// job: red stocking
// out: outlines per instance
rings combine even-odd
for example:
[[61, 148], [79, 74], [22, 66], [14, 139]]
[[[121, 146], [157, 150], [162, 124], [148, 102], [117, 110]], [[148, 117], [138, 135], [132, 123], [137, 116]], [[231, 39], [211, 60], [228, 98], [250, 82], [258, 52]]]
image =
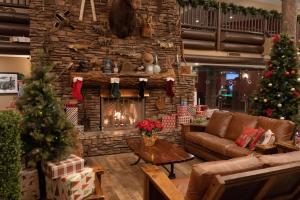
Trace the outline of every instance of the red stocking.
[[80, 101], [84, 98], [83, 97], [81, 93], [81, 90], [83, 82], [83, 81], [82, 77], [76, 77], [73, 79], [72, 90], [72, 96], [79, 101]]
[[173, 91], [174, 79], [172, 78], [167, 78], [166, 87], [166, 92], [167, 96], [168, 96], [172, 98], [175, 96], [175, 95]]

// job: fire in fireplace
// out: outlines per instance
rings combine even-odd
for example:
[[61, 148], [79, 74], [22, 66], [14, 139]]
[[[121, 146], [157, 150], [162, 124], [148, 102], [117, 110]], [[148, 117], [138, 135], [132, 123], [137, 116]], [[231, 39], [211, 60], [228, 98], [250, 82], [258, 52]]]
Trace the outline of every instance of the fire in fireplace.
[[101, 122], [102, 130], [115, 130], [135, 127], [137, 121], [144, 119], [145, 111], [145, 104], [144, 99], [143, 99], [136, 97], [122, 97], [118, 99], [116, 99], [107, 97], [105, 98], [101, 98]]

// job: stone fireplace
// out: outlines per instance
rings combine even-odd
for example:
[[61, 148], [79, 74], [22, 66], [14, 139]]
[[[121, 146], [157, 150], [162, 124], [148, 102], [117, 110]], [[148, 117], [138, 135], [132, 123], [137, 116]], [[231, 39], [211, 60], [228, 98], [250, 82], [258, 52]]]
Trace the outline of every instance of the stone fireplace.
[[134, 90], [121, 90], [121, 98], [113, 98], [106, 94], [108, 93], [101, 94], [101, 106], [100, 108], [101, 112], [100, 117], [101, 115], [101, 123], [100, 121], [101, 130], [105, 131], [114, 130], [119, 130], [131, 128], [135, 128], [136, 123], [141, 120], [145, 118], [145, 98], [140, 98]]
[[[131, 37], [119, 38], [107, 31], [104, 35], [94, 30], [94, 25], [98, 25], [101, 29], [106, 30], [105, 24], [108, 24], [109, 15], [111, 10], [112, 0], [107, 1], [107, 4], [103, 5], [98, 1], [94, 1], [97, 12], [97, 24], [94, 20], [88, 3], [83, 21], [78, 20], [82, 1], [57, 0], [55, 4], [50, 1], [42, 8], [42, 0], [31, 0], [30, 9], [30, 35], [31, 61], [33, 65], [37, 64], [39, 53], [36, 49], [48, 48], [48, 60], [55, 66], [51, 72], [58, 77], [53, 84], [57, 96], [64, 102], [68, 102], [72, 97], [72, 79], [75, 75], [83, 78], [84, 101], [78, 104], [79, 124], [85, 126], [85, 131], [81, 136], [85, 156], [103, 155], [110, 154], [129, 152], [126, 142], [127, 137], [140, 137], [138, 130], [134, 128], [134, 122], [146, 118], [159, 119], [164, 115], [176, 113], [176, 104], [180, 104], [180, 97], [188, 98], [189, 103], [193, 103], [193, 91], [195, 83], [195, 77], [187, 76], [179, 78], [177, 65], [173, 65], [181, 51], [180, 22], [179, 7], [175, 0], [153, 1], [142, 0], [142, 8], [135, 10], [138, 18], [136, 28]], [[142, 55], [145, 51], [157, 55], [161, 71], [160, 75], [154, 76], [148, 75], [127, 74], [122, 72], [115, 74], [106, 74], [102, 71], [103, 61], [108, 59], [121, 65], [121, 63], [128, 63], [137, 68], [141, 66], [142, 60], [138, 55]], [[68, 10], [71, 14], [69, 19], [75, 30], [68, 27], [63, 27], [55, 32], [48, 32], [53, 29], [54, 17], [57, 12], [64, 12]], [[165, 86], [167, 77], [161, 74], [167, 71], [173, 71], [175, 80], [174, 89], [175, 96], [171, 98], [167, 96]], [[119, 100], [110, 98], [110, 78], [120, 77], [121, 98]], [[140, 33], [146, 16], [153, 16], [152, 24], [153, 34], [151, 38], [143, 38]], [[180, 126], [175, 129], [162, 132], [159, 136], [173, 142], [180, 142]], [[138, 98], [138, 78], [149, 78], [145, 89], [149, 91], [144, 99]], [[87, 63], [85, 70], [76, 75], [76, 69], [82, 61]], [[165, 107], [160, 109], [156, 106], [160, 98], [165, 100]], [[66, 68], [70, 63], [74, 63], [73, 67], [67, 70]], [[70, 46], [87, 47], [77, 49], [69, 48]], [[173, 44], [173, 47], [165, 47], [165, 44]], [[102, 45], [110, 41], [108, 46]]]

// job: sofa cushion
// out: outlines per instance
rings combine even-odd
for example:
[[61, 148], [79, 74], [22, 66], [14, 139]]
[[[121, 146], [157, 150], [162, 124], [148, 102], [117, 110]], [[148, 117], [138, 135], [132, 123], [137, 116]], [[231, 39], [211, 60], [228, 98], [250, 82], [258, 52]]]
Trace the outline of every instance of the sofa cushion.
[[258, 120], [258, 126], [261, 127], [266, 130], [270, 129], [271, 131], [275, 133], [276, 139], [276, 141], [279, 141], [290, 140], [293, 134], [294, 128], [295, 128], [295, 124], [292, 122], [287, 120], [283, 120], [273, 119], [265, 117], [259, 117]]
[[187, 178], [178, 178], [171, 180], [179, 191], [184, 195], [182, 196], [185, 196], [187, 191], [189, 181], [189, 177]]
[[240, 157], [249, 155], [253, 153], [254, 152], [249, 150], [249, 149], [241, 147], [237, 145], [232, 145], [227, 147], [225, 152], [225, 156], [232, 158]]
[[300, 151], [293, 151], [295, 152], [284, 153], [269, 155], [263, 155], [259, 157], [260, 161], [264, 163], [267, 166], [278, 166], [280, 165], [292, 163], [296, 162], [300, 162]]
[[235, 140], [241, 135], [243, 130], [245, 127], [250, 128], [256, 128], [258, 122], [257, 117], [241, 113], [233, 113], [233, 116], [231, 121], [226, 132], [225, 137], [226, 138], [233, 140]]
[[228, 126], [232, 118], [232, 114], [229, 112], [223, 112], [215, 111], [210, 119], [206, 128], [205, 132], [221, 137], [224, 137], [225, 134]]
[[209, 162], [205, 163], [201, 163], [193, 166], [187, 191], [186, 196], [186, 200], [201, 200], [210, 185], [212, 179], [214, 175], [227, 175], [252, 170], [259, 169], [263, 167], [263, 163], [257, 158], [252, 156], [247, 156], [245, 157], [237, 158], [229, 160]]
[[234, 141], [219, 137], [208, 133], [202, 132], [187, 132], [185, 136], [185, 140], [202, 146], [210, 150], [211, 151], [216, 152], [220, 154], [225, 155], [226, 149], [228, 147], [231, 145], [235, 145]]

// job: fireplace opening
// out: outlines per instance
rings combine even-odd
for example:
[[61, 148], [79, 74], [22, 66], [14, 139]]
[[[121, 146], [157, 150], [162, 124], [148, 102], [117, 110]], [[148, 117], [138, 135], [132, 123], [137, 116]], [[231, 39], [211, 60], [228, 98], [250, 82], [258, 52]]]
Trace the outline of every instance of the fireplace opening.
[[145, 104], [144, 99], [137, 97], [122, 97], [118, 99], [107, 97], [103, 98], [101, 98], [101, 124], [102, 130], [118, 130], [130, 128], [134, 128], [137, 122], [145, 118]]

